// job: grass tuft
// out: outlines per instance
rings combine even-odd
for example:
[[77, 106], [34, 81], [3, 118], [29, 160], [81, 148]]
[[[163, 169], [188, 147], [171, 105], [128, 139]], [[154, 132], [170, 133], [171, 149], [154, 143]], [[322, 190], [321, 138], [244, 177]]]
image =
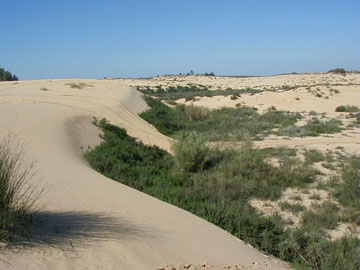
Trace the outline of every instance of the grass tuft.
[[34, 222], [32, 212], [34, 205], [42, 193], [29, 184], [29, 179], [32, 175], [33, 164], [27, 164], [24, 160], [24, 151], [13, 141], [8, 136], [0, 142], [0, 241], [10, 241], [16, 236], [25, 235], [29, 233]]

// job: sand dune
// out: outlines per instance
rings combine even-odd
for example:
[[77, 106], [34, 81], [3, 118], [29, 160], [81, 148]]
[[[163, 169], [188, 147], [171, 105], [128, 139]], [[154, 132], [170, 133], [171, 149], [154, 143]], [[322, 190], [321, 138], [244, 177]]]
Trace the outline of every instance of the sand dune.
[[[46, 192], [41, 201], [41, 214], [46, 221], [34, 234], [35, 242], [0, 253], [0, 269], [157, 269], [167, 264], [178, 265], [188, 263], [197, 264], [208, 263], [214, 266], [203, 269], [222, 269], [223, 266], [240, 264], [255, 269], [286, 269], [287, 265], [263, 254], [215, 226], [187, 212], [153, 198], [109, 179], [92, 170], [82, 159], [82, 151], [99, 143], [98, 131], [91, 123], [93, 116], [106, 118], [112, 122], [127, 129], [128, 133], [148, 144], [155, 144], [167, 150], [170, 148], [170, 139], [157, 132], [154, 128], [136, 115], [147, 107], [139, 93], [118, 81], [98, 80], [42, 80], [44, 81], [0, 82], [0, 138], [10, 133], [24, 145], [30, 157], [36, 159], [36, 177], [31, 180], [45, 188]], [[70, 88], [70, 83], [82, 83], [87, 84], [82, 89]]]

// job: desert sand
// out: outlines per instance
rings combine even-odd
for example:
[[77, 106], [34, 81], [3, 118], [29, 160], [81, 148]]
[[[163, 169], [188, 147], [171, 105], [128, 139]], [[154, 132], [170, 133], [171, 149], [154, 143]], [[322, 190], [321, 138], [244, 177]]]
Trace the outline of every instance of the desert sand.
[[[11, 134], [12, 138], [20, 142], [25, 149], [29, 160], [36, 160], [35, 175], [30, 181], [45, 191], [38, 206], [39, 212], [45, 222], [35, 231], [32, 242], [25, 242], [0, 252], [0, 269], [169, 269], [173, 267], [193, 269], [222, 269], [229, 265], [233, 269], [288, 269], [289, 265], [263, 254], [221, 229], [187, 212], [109, 179], [92, 170], [82, 158], [82, 152], [100, 142], [98, 135], [99, 131], [91, 122], [94, 116], [100, 118], [105, 117], [113, 123], [127, 129], [128, 133], [147, 144], [155, 144], [166, 150], [170, 149], [171, 140], [136, 115], [147, 108], [139, 92], [116, 80], [75, 80], [52, 80], [9, 82], [0, 82], [0, 139]], [[87, 85], [81, 89], [71, 88], [69, 83], [83, 83]]]

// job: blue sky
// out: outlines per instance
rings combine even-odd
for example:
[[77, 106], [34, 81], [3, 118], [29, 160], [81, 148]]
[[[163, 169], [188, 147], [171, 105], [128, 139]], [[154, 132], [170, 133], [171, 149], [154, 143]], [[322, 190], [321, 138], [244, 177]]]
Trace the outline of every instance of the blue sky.
[[360, 1], [304, 0], [206, 0], [157, 0], [107, 1], [27, 0], [13, 1], [1, 1], [0, 8], [1, 33], [0, 40], [0, 65], [15, 74], [21, 79], [70, 78], [135, 77], [144, 77], [174, 73], [184, 73], [192, 70], [196, 73], [213, 72], [220, 75], [267, 75], [292, 72], [322, 72], [337, 67], [342, 67], [348, 70], [360, 68]]

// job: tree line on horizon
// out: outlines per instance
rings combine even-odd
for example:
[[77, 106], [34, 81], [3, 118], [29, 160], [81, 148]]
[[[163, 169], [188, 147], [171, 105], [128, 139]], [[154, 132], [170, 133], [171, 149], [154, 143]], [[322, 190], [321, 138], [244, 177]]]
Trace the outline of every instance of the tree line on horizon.
[[0, 81], [18, 81], [18, 77], [14, 74], [14, 75], [10, 72], [1, 67], [0, 68]]

